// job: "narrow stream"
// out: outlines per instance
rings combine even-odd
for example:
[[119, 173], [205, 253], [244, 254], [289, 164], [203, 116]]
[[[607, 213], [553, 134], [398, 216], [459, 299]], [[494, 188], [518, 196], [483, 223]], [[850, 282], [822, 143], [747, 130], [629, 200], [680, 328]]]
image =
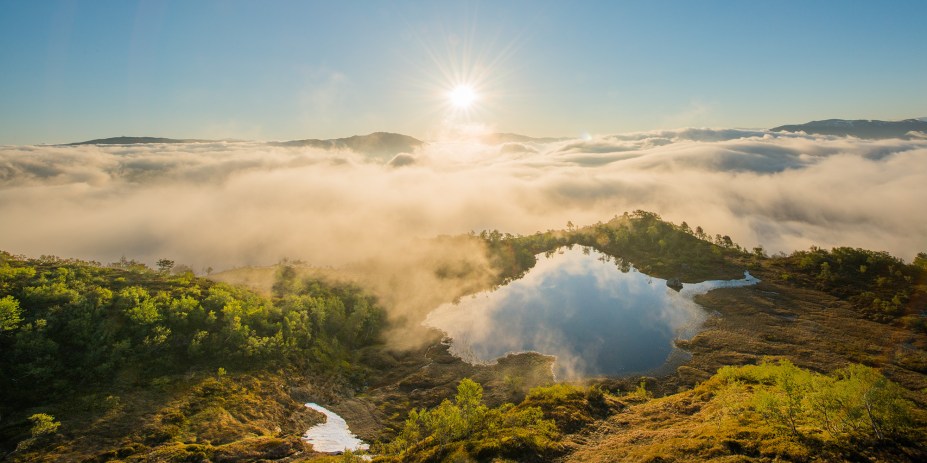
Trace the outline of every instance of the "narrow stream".
[[336, 454], [347, 450], [356, 451], [369, 449], [369, 445], [358, 438], [351, 432], [345, 420], [333, 412], [315, 403], [306, 403], [305, 406], [322, 413], [326, 416], [326, 421], [311, 428], [304, 434], [303, 439], [312, 444], [315, 451], [319, 452]]

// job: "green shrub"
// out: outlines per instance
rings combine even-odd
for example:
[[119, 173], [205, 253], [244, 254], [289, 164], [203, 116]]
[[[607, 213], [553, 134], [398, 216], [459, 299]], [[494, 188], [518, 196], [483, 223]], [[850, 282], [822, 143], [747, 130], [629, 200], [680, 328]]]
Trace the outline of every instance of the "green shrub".
[[32, 438], [38, 438], [50, 436], [56, 434], [61, 424], [60, 422], [56, 421], [52, 415], [41, 413], [30, 415], [29, 419], [32, 423], [30, 431]]
[[463, 379], [458, 386], [458, 392], [453, 402], [446, 400], [433, 409], [416, 409], [411, 411], [401, 432], [392, 442], [380, 445], [375, 451], [398, 461], [469, 461], [475, 456], [481, 461], [489, 461], [497, 457], [505, 457], [523, 461], [528, 454], [533, 457], [559, 451], [560, 447], [555, 440], [558, 434], [553, 421], [546, 419], [539, 407], [507, 404], [494, 408], [489, 408], [482, 404], [482, 386], [469, 379]]
[[902, 436], [912, 429], [914, 404], [904, 398], [903, 389], [876, 370], [862, 365], [854, 364], [827, 376], [799, 368], [786, 359], [774, 363], [765, 361], [758, 365], [721, 368], [715, 378], [727, 387], [751, 386], [750, 393], [744, 396], [748, 406], [775, 428], [797, 437], [808, 436], [840, 442], [848, 439], [878, 441]]

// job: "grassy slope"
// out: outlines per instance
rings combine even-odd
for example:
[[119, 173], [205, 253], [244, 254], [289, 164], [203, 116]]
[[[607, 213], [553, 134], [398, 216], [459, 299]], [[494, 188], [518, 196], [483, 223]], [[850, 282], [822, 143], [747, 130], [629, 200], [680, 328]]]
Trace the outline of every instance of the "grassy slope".
[[848, 461], [920, 461], [927, 456], [924, 446], [923, 410], [919, 410], [919, 426], [908, 430], [906, 436], [883, 442], [863, 441], [848, 439], [829, 439], [814, 435], [795, 436], [772, 424], [744, 402], [752, 394], [769, 389], [766, 385], [728, 382], [719, 375], [687, 391], [633, 405], [600, 422], [587, 442], [564, 460], [571, 462], [678, 462], [698, 461], [731, 462], [813, 461], [825, 462]]
[[912, 390], [927, 389], [927, 335], [911, 331], [902, 326], [871, 321], [856, 311], [847, 303], [820, 291], [798, 288], [765, 279], [756, 287], [716, 290], [695, 299], [702, 305], [721, 314], [707, 322], [705, 329], [688, 342], [679, 342], [680, 346], [693, 353], [693, 359], [687, 367], [698, 369], [706, 376], [724, 365], [736, 365], [755, 362], [764, 355], [785, 356], [801, 366], [822, 372], [831, 371], [851, 363], [860, 363], [881, 368], [887, 376]]
[[44, 404], [43, 409], [61, 417], [62, 426], [57, 436], [40, 440], [12, 455], [11, 461], [199, 461], [241, 458], [250, 459], [298, 458], [312, 452], [300, 437], [306, 429], [322, 420], [322, 416], [303, 406], [303, 402], [294, 400], [293, 388], [284, 376], [272, 373], [254, 375], [247, 374], [221, 377], [199, 374], [188, 377], [167, 378], [158, 385], [121, 391], [108, 391], [107, 395], [87, 395]]

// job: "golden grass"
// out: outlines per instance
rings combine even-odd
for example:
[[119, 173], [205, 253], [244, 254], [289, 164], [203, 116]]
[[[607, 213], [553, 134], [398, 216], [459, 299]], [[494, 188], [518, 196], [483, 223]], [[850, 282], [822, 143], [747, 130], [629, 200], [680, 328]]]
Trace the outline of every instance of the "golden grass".
[[269, 372], [260, 376], [242, 375], [217, 378], [213, 375], [174, 378], [161, 381], [162, 387], [126, 391], [121, 397], [91, 398], [99, 405], [83, 411], [71, 411], [69, 420], [64, 421], [57, 437], [41, 446], [13, 454], [10, 461], [48, 462], [69, 461], [201, 461], [217, 459], [254, 461], [264, 459], [275, 459], [310, 451], [310, 447], [299, 438], [308, 428], [322, 420], [322, 416], [292, 398], [286, 378]]
[[[811, 436], [794, 436], [771, 424], [749, 405], [754, 389], [764, 387], [724, 381], [717, 376], [691, 390], [631, 406], [600, 422], [587, 443], [568, 455], [565, 461], [572, 462], [762, 462], [785, 461], [816, 462], [851, 461], [864, 451], [869, 461], [917, 461], [917, 457], [907, 459], [905, 451], [923, 457], [924, 449], [916, 447], [920, 444], [909, 442], [905, 448], [893, 444], [882, 448], [878, 444], [864, 443], [857, 450], [852, 443], [822, 440]], [[924, 437], [924, 429], [913, 430], [915, 435]]]

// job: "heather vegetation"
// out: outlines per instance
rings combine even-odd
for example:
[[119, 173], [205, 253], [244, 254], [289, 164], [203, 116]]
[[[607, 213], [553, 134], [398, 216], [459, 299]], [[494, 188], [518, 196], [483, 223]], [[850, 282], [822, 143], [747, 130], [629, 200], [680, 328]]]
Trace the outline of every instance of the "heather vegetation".
[[725, 401], [729, 416], [753, 413], [752, 417], [739, 419], [761, 420], [780, 434], [787, 434], [797, 439], [809, 439], [825, 442], [878, 442], [912, 435], [915, 405], [905, 398], [903, 389], [872, 368], [856, 364], [838, 370], [829, 375], [823, 375], [796, 367], [791, 362], [785, 360], [738, 367], [722, 367], [713, 380], [722, 384], [716, 394]]
[[[434, 408], [411, 411], [401, 434], [390, 443], [379, 447], [384, 455], [376, 461], [446, 462], [451, 461], [549, 461], [564, 458], [579, 461], [812, 461], [843, 461], [864, 458], [874, 461], [897, 461], [924, 454], [918, 443], [925, 439], [925, 412], [907, 398], [911, 394], [872, 368], [855, 364], [826, 375], [800, 368], [785, 360], [765, 360], [758, 365], [727, 366], [695, 389], [657, 399], [642, 384], [627, 390], [606, 391], [597, 386], [558, 384], [534, 388], [520, 404], [489, 408], [480, 404], [481, 387], [467, 378], [459, 384], [455, 402], [447, 400]], [[597, 441], [597, 446], [576, 449], [578, 441]]]
[[379, 451], [385, 455], [380, 461], [403, 461], [426, 462], [455, 461], [474, 459], [488, 461], [498, 458], [508, 458], [520, 461], [545, 461], [561, 452], [561, 447], [557, 441], [559, 434], [553, 421], [545, 418], [541, 409], [534, 406], [505, 404], [491, 409], [483, 404], [483, 390], [480, 384], [466, 378], [459, 383], [454, 401], [446, 400], [436, 407], [429, 409], [416, 409], [411, 411], [400, 434], [390, 443], [380, 446]]
[[781, 268], [779, 278], [783, 280], [793, 280], [800, 285], [819, 289], [848, 301], [862, 313], [873, 320], [886, 322], [898, 320], [916, 330], [927, 331], [927, 254], [919, 253], [910, 265], [887, 253], [854, 248], [841, 247], [828, 250], [812, 247], [807, 251], [797, 251], [788, 256], [774, 258], [773, 262]]
[[911, 394], [871, 368], [860, 365], [851, 365], [827, 375], [796, 367], [791, 362], [770, 360], [753, 365], [723, 367], [717, 374], [690, 390], [631, 405], [614, 413], [601, 423], [602, 434], [591, 443], [570, 455], [566, 461], [602, 462], [607, 461], [727, 461], [750, 462], [792, 461], [798, 462], [869, 461], [921, 461], [926, 454], [922, 444], [925, 434], [924, 410], [908, 399]]

